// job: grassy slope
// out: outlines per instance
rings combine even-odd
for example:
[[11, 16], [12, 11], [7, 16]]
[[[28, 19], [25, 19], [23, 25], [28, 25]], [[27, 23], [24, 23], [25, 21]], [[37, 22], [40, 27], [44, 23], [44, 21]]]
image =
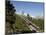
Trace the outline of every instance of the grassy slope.
[[26, 26], [26, 22], [18, 15], [16, 15], [16, 24], [15, 22], [16, 31], [28, 30], [30, 29]]
[[39, 25], [39, 31], [40, 29], [42, 33], [44, 30], [44, 20], [40, 19], [36, 20], [37, 19], [33, 19], [32, 22], [36, 24], [38, 27]]
[[[16, 31], [20, 31], [25, 30], [23, 31], [28, 30], [30, 29], [26, 26], [26, 22], [19, 16], [21, 15], [16, 15], [16, 24], [15, 22]], [[44, 20], [40, 19], [36, 20], [37, 19], [33, 19], [32, 22], [36, 24], [38, 27], [39, 25], [39, 29], [41, 30], [42, 33], [44, 30]]]

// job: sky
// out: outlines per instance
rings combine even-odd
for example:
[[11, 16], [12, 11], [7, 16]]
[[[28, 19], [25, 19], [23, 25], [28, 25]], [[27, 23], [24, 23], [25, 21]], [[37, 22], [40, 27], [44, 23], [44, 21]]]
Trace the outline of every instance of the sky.
[[44, 8], [44, 3], [40, 2], [42, 3], [38, 2], [30, 2], [18, 1], [11, 1], [11, 2], [15, 8], [16, 9], [16, 13], [19, 14], [21, 14], [23, 11], [25, 16], [26, 15], [29, 14], [31, 16], [43, 16]]

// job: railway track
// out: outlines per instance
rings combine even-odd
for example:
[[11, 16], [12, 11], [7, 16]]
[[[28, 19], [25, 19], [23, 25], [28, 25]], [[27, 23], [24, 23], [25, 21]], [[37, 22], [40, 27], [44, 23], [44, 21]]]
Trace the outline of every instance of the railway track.
[[33, 30], [37, 32], [40, 32], [38, 31], [39, 27], [37, 26], [26, 18], [27, 17], [22, 16], [20, 17], [28, 24], [26, 24], [31, 31], [33, 31]]

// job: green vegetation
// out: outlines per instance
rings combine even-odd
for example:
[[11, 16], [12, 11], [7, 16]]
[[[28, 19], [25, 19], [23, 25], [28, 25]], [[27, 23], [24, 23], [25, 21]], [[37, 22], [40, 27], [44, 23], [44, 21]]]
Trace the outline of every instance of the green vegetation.
[[15, 11], [14, 6], [9, 2], [11, 1], [6, 0], [6, 8], [5, 6], [6, 11], [6, 35], [7, 35], [7, 33], [14, 32], [14, 28], [15, 29], [13, 26], [15, 23], [15, 18], [16, 20], [15, 15], [15, 13], [16, 9]]
[[[11, 2], [10, 1], [6, 1], [6, 34], [9, 33], [17, 32], [24, 33], [32, 33], [32, 32], [28, 27], [26, 24], [28, 24], [20, 17], [23, 15], [19, 15], [15, 14], [15, 11], [17, 10], [15, 10], [13, 5], [9, 3]], [[39, 26], [39, 29], [42, 33], [44, 30], [44, 20], [42, 19], [37, 19], [39, 20], [35, 19], [32, 20], [32, 16], [31, 18], [29, 15], [28, 13], [27, 16], [24, 17], [26, 18], [34, 23], [38, 26]], [[21, 13], [24, 14], [24, 13], [25, 12]]]
[[32, 22], [36, 24], [39, 28], [40, 31], [43, 32], [44, 32], [44, 19], [33, 19]]
[[30, 29], [28, 28], [25, 21], [18, 15], [16, 15], [16, 24], [15, 25], [16, 29], [16, 33], [17, 31], [20, 32], [28, 30], [27, 31]]
[[18, 15], [15, 14], [15, 11], [17, 10], [15, 10], [13, 5], [9, 3], [11, 2], [7, 0], [6, 3], [6, 35], [9, 33], [18, 32], [29, 31], [30, 30], [27, 26], [25, 21]]
[[[30, 16], [28, 13], [27, 16], [28, 20], [32, 21], [34, 24], [39, 27], [39, 31], [42, 32], [44, 32], [44, 19], [34, 19], [31, 17]], [[33, 19], [34, 20], [32, 20], [32, 19]]]
[[27, 14], [27, 19], [31, 21], [32, 20], [32, 16], [31, 18], [29, 14]]

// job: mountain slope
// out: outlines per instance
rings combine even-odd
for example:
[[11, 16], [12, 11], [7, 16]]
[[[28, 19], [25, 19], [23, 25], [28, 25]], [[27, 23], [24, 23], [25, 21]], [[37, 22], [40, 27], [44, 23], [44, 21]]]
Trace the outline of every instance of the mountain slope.
[[16, 29], [15, 31], [17, 32], [21, 32], [22, 30], [26, 31], [24, 30], [29, 30], [29, 29], [26, 24], [26, 22], [19, 16], [21, 15], [16, 15], [16, 21], [15, 25]]

